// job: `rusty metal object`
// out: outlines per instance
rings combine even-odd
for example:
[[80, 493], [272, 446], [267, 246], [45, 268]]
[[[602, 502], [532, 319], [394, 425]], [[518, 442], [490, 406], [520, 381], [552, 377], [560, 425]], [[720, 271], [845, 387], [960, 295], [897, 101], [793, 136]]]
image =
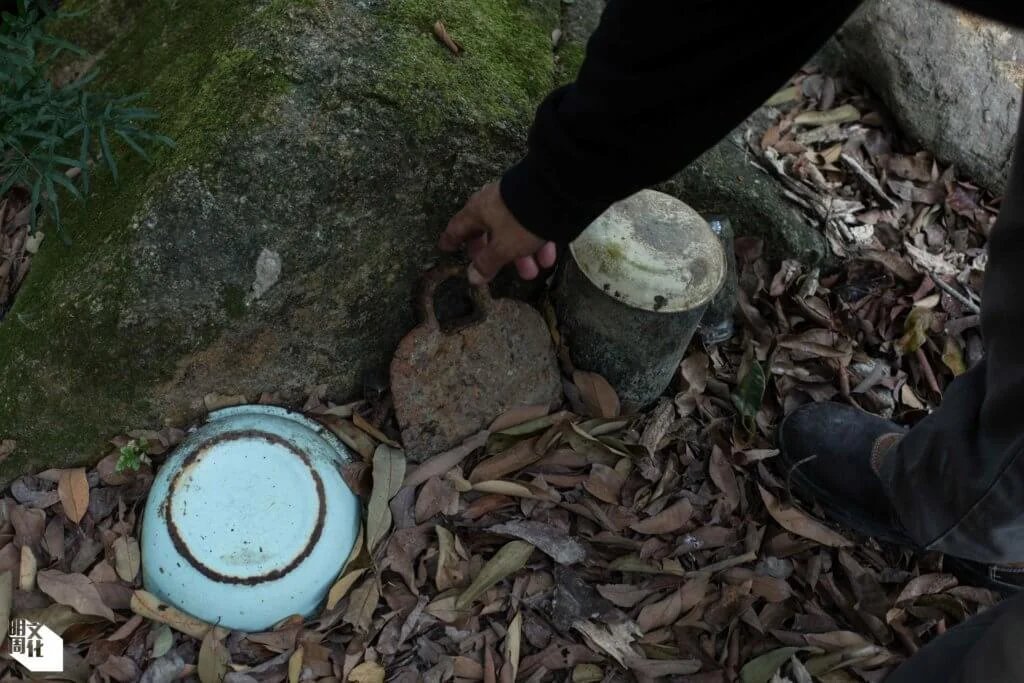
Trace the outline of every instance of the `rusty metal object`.
[[390, 372], [395, 409], [407, 455], [414, 461], [454, 447], [489, 424], [502, 412], [517, 406], [553, 404], [561, 399], [561, 382], [555, 353], [549, 331], [541, 315], [526, 303], [509, 299], [492, 299], [486, 288], [471, 288], [476, 310], [471, 319], [448, 329], [439, 322], [434, 311], [434, 296], [438, 287], [449, 278], [463, 277], [463, 267], [445, 266], [428, 273], [424, 278], [420, 306], [423, 323], [401, 341], [392, 361]]

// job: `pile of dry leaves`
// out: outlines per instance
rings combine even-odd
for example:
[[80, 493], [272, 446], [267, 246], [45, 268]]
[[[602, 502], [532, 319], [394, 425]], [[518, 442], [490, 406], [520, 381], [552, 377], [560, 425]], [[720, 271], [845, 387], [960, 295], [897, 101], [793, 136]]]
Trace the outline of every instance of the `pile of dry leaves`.
[[[788, 261], [772, 269], [755, 240], [737, 240], [740, 272], [739, 334], [720, 348], [690, 350], [673, 393], [643, 415], [620, 416], [618, 398], [602, 378], [566, 366], [566, 410], [523, 408], [505, 415], [464, 445], [418, 464], [405, 462], [386, 397], [335, 407], [319, 387], [301, 409], [338, 433], [355, 455], [343, 474], [367, 504], [362, 538], [318, 615], [290, 618], [266, 633], [245, 634], [201, 624], [140, 589], [138, 518], [156, 467], [184, 435], [180, 431], [136, 432], [114, 440], [114, 451], [93, 469], [44, 472], [15, 481], [0, 506], [0, 624], [8, 612], [42, 621], [66, 638], [66, 672], [49, 679], [160, 683], [197, 676], [202, 683], [269, 681], [570, 681], [655, 680], [758, 683], [879, 681], [922, 643], [998, 600], [987, 590], [957, 584], [937, 555], [919, 556], [826, 526], [815, 512], [795, 508], [783, 475], [773, 470], [772, 429], [785, 411], [807, 400], [837, 399], [913, 422], [977, 356], [977, 303], [984, 263], [982, 248], [995, 209], [982, 193], [888, 134], [866, 100], [820, 74], [804, 74], [775, 99], [784, 106], [778, 123], [751, 143], [758, 164], [780, 178], [843, 259], [841, 271], [826, 274]], [[117, 472], [120, 449], [138, 447], [144, 438], [150, 461], [137, 472]], [[241, 400], [210, 397], [209, 408]]]

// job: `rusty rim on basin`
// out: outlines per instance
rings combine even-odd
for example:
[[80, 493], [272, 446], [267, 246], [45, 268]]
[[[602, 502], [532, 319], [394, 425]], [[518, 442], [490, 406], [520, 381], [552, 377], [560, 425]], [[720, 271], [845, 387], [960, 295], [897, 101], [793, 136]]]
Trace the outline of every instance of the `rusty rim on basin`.
[[[302, 563], [316, 547], [323, 532], [326, 510], [324, 486], [320, 476], [306, 454], [278, 435], [254, 429], [224, 432], [211, 439], [184, 460], [181, 467], [172, 480], [167, 497], [161, 506], [170, 537], [177, 552], [197, 570], [210, 579], [223, 583], [253, 585], [278, 579], [292, 571]], [[285, 566], [264, 573], [246, 576], [234, 576], [214, 569], [200, 559], [187, 542], [174, 515], [176, 495], [181, 494], [184, 498], [188, 484], [188, 479], [207, 456], [213, 455], [216, 448], [231, 444], [237, 444], [245, 441], [256, 441], [280, 448], [300, 461], [311, 478], [316, 492], [316, 519], [305, 543]]]

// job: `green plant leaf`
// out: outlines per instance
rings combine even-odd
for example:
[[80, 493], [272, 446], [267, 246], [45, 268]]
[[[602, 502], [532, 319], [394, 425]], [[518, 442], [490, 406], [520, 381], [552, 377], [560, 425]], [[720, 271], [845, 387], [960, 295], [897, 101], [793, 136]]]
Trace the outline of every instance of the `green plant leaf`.
[[746, 424], [755, 418], [761, 406], [766, 385], [766, 378], [763, 367], [757, 360], [753, 361], [747, 374], [742, 378], [731, 396], [732, 401]]
[[114, 180], [115, 184], [119, 181], [116, 161], [115, 161], [110, 149], [106, 128], [104, 125], [101, 125], [99, 133], [102, 152], [106, 164], [110, 170]]

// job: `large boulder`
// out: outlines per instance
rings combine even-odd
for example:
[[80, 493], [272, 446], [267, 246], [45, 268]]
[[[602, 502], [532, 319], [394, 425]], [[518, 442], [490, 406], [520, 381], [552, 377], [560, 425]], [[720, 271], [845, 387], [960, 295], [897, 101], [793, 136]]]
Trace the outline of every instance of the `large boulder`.
[[967, 176], [999, 193], [1005, 187], [1024, 85], [1024, 33], [1008, 29], [933, 0], [871, 0], [842, 28], [826, 52], [827, 62], [842, 64], [874, 89], [882, 97], [904, 131], [942, 159], [957, 165]]
[[[413, 292], [423, 270], [442, 259], [435, 245], [445, 222], [471, 192], [517, 159], [536, 105], [558, 80], [551, 40], [560, 20], [559, 0], [226, 0], [211, 2], [67, 0], [64, 8], [94, 7], [90, 15], [66, 26], [69, 35], [101, 55], [102, 85], [113, 92], [149, 91], [146, 103], [163, 112], [157, 127], [177, 141], [177, 148], [159, 153], [152, 165], [123, 159], [120, 187], [99, 176], [87, 206], [65, 208], [70, 247], [47, 239], [17, 300], [0, 327], [0, 436], [18, 442], [0, 477], [4, 482], [28, 467], [78, 462], [99, 454], [106, 440], [129, 427], [160, 426], [161, 419], [184, 424], [202, 410], [204, 395], [279, 391], [297, 398], [311, 385], [326, 383], [339, 400], [358, 391], [366, 373], [385, 370], [399, 338], [417, 323]], [[464, 50], [458, 57], [434, 37], [433, 26], [439, 19]], [[280, 273], [274, 283], [275, 262], [264, 249], [279, 256]], [[265, 278], [254, 291], [258, 260]]]
[[[216, 2], [65, 0], [64, 8], [92, 7], [91, 13], [67, 26], [68, 34], [101, 56], [102, 85], [114, 92], [149, 91], [147, 103], [163, 112], [158, 127], [178, 144], [157, 154], [152, 165], [123, 157], [120, 186], [98, 175], [87, 205], [64, 207], [70, 245], [47, 239], [13, 308], [0, 325], [0, 438], [16, 440], [17, 448], [0, 468], [0, 485], [27, 469], [83, 462], [101, 454], [107, 439], [130, 428], [186, 424], [202, 412], [206, 394], [255, 395], [270, 390], [294, 400], [314, 385], [327, 384], [336, 401], [358, 394], [366, 378], [383, 379], [398, 340], [417, 323], [413, 294], [424, 270], [446, 258], [435, 249], [440, 230], [469, 194], [518, 159], [535, 106], [552, 87], [574, 77], [602, 7], [602, 0], [582, 0], [562, 7], [559, 0], [227, 0]], [[677, 191], [695, 206], [732, 212], [740, 230], [772, 231], [772, 211], [792, 222], [738, 148], [730, 141], [697, 164]], [[432, 33], [439, 19], [463, 50], [454, 55]], [[738, 201], [750, 210], [719, 205], [722, 199]]]

